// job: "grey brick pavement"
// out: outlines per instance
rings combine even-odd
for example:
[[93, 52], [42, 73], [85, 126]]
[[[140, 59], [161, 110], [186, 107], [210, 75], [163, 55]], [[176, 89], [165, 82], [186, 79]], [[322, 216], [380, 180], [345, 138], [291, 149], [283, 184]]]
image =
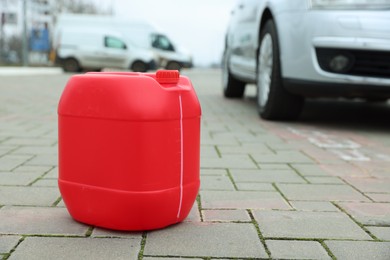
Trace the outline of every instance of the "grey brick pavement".
[[162, 230], [147, 232], [122, 232], [103, 229], [78, 223], [71, 219], [60, 196], [57, 186], [57, 123], [56, 108], [60, 94], [70, 75], [22, 76], [0, 76], [0, 259], [120, 259], [167, 260], [190, 259], [204, 260], [261, 259], [390, 259], [390, 153], [388, 133], [371, 134], [358, 128], [349, 129], [325, 128], [308, 123], [264, 122], [257, 117], [254, 100], [254, 89], [249, 88], [244, 100], [228, 100], [221, 97], [220, 74], [218, 70], [192, 70], [183, 72], [191, 77], [202, 105], [201, 188], [198, 198], [188, 218], [182, 223]]

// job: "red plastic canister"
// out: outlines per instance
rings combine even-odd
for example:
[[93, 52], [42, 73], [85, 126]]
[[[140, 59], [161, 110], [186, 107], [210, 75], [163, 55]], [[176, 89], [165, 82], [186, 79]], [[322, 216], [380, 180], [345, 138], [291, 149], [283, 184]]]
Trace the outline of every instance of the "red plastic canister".
[[119, 230], [148, 230], [161, 228], [185, 220], [196, 198], [199, 188], [200, 125], [201, 109], [198, 99], [190, 81], [187, 77], [179, 75], [179, 71], [157, 71], [157, 73], [90, 73], [72, 76], [64, 90], [58, 106], [59, 146], [59, 188], [65, 204], [70, 214], [75, 220], [95, 226]]

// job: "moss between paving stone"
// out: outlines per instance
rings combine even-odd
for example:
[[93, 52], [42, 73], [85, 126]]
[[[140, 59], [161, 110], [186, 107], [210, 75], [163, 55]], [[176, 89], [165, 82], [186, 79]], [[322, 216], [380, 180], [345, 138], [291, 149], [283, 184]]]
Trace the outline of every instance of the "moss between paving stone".
[[202, 222], [204, 222], [204, 220], [202, 212], [202, 207], [200, 194], [198, 194], [196, 200], [197, 206], [198, 204], [198, 209], [201, 221]]
[[91, 226], [91, 228], [90, 226], [86, 232], [85, 236], [88, 237], [90, 237], [92, 234], [94, 229], [95, 228]]
[[319, 241], [322, 246], [327, 252], [329, 255], [333, 260], [337, 260], [337, 259], [334, 254], [333, 254], [329, 248], [325, 243], [324, 240], [320, 240], [322, 241]]
[[301, 178], [307, 182], [307, 184], [311, 184], [310, 183], [306, 177], [295, 168], [293, 166], [291, 163], [288, 163], [287, 165], [298, 174]]
[[11, 255], [16, 249], [24, 240], [26, 237], [27, 236], [22, 236], [22, 237], [18, 242], [11, 250], [9, 253], [10, 254], [5, 254], [3, 258], [3, 260], [4, 260], [8, 259]]
[[272, 185], [275, 189], [282, 197], [291, 208], [294, 209], [294, 207], [293, 207], [288, 199], [277, 186], [276, 183], [272, 183]]
[[55, 207], [61, 202], [62, 198], [61, 196], [50, 206]]
[[264, 236], [262, 234], [259, 226], [251, 211], [248, 209], [247, 211], [250, 217], [252, 223], [255, 227], [257, 233], [260, 240], [263, 245], [268, 256], [271, 257], [271, 253], [267, 245], [266, 245]]
[[342, 212], [345, 214], [354, 222], [363, 230], [372, 238], [375, 240], [373, 241], [380, 241], [380, 239], [379, 239], [366, 228], [363, 224], [359, 222], [350, 214], [335, 202], [332, 202], [332, 204], [336, 207]]
[[227, 171], [227, 175], [230, 180], [232, 183], [235, 190], [237, 191], [239, 190], [235, 182], [231, 173], [229, 169], [225, 170]]
[[143, 255], [146, 243], [147, 236], [147, 232], [145, 232], [142, 234], [141, 247], [141, 248], [138, 255], [138, 260], [142, 260], [143, 259]]
[[222, 158], [222, 154], [217, 145], [214, 146], [214, 147], [219, 158]]

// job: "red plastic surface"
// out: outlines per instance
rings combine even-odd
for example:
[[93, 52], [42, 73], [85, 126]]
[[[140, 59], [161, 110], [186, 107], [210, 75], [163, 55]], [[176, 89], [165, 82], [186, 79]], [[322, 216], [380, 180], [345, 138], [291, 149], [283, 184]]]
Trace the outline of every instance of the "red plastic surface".
[[88, 73], [88, 74], [72, 76], [63, 92], [58, 108], [59, 122], [59, 188], [66, 206], [72, 217], [78, 221], [96, 226], [120, 230], [147, 230], [161, 228], [181, 221], [186, 218], [196, 198], [199, 188], [200, 123], [201, 109], [194, 90], [188, 78], [179, 76], [175, 84], [169, 75], [159, 83], [155, 74], [129, 73]]

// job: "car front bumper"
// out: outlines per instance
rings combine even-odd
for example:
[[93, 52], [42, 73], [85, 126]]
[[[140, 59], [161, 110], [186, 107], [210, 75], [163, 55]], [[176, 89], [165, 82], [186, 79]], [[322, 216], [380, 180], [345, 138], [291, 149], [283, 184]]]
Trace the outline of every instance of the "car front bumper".
[[[350, 53], [361, 52], [366, 55], [362, 62], [370, 61], [373, 53], [381, 53], [390, 56], [390, 11], [350, 11], [308, 10], [293, 12], [285, 12], [277, 15], [277, 24], [281, 58], [282, 75], [288, 85], [293, 88], [297, 82], [314, 83], [305, 85], [305, 89], [310, 89], [310, 85], [314, 88], [320, 86], [327, 86], [329, 92], [338, 93], [337, 89], [350, 87], [352, 96], [352, 85], [356, 86], [369, 85], [382, 86], [390, 92], [390, 62], [386, 61], [378, 67], [382, 70], [379, 74], [375, 72], [369, 73], [353, 73], [349, 71], [333, 72], [321, 63], [326, 63], [326, 55], [319, 58], [318, 49], [327, 50], [343, 50]], [[369, 63], [366, 67], [373, 66], [379, 62], [374, 60], [371, 66]]]

